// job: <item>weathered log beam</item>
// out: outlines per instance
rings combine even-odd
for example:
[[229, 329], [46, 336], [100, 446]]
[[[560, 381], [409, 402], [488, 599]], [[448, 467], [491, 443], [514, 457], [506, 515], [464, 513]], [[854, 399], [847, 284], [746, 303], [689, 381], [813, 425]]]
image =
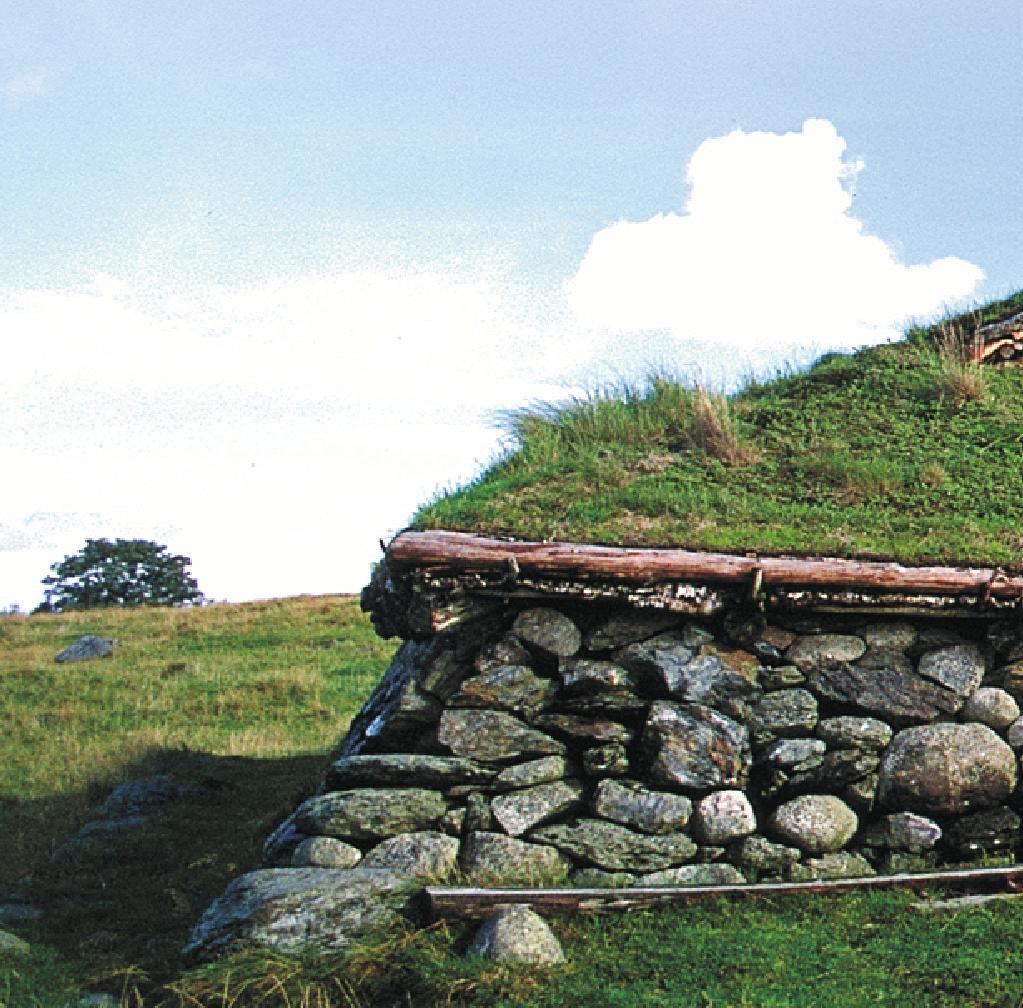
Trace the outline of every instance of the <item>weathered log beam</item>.
[[639, 887], [615, 889], [573, 888], [524, 889], [506, 888], [428, 887], [425, 891], [432, 919], [482, 919], [508, 905], [525, 904], [539, 912], [573, 911], [603, 913], [646, 909], [667, 904], [685, 905], [717, 898], [749, 898], [843, 893], [853, 891], [905, 888], [917, 891], [934, 888], [965, 890], [1018, 892], [1023, 885], [1023, 865], [790, 883], [768, 883], [744, 885], [676, 887]]
[[518, 575], [576, 579], [607, 579], [649, 584], [658, 582], [745, 583], [767, 588], [773, 586], [921, 593], [950, 596], [972, 594], [987, 598], [1020, 598], [1023, 594], [1023, 577], [1006, 575], [998, 569], [937, 566], [910, 567], [895, 563], [862, 561], [837, 558], [755, 557], [664, 548], [616, 547], [574, 543], [505, 541], [464, 533], [444, 531], [406, 532], [399, 534], [388, 547], [386, 557], [393, 570], [420, 568], [453, 573], [504, 572], [512, 583]]

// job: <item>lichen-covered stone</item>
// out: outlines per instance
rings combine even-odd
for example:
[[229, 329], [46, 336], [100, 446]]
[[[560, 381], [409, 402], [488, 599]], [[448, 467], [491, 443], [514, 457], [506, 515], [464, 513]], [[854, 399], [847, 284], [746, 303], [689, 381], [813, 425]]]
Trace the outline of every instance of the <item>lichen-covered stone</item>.
[[932, 849], [942, 837], [942, 828], [931, 819], [911, 812], [901, 812], [887, 815], [869, 826], [863, 833], [860, 841], [865, 845], [871, 847], [885, 847], [890, 849], [919, 853]]
[[803, 685], [806, 681], [806, 675], [794, 665], [782, 665], [761, 670], [759, 677], [759, 682], [764, 689], [770, 691], [788, 689]]
[[961, 712], [962, 719], [966, 721], [974, 721], [988, 726], [997, 731], [1006, 729], [1020, 717], [1020, 709], [1015, 699], [1005, 690], [994, 687], [979, 687], [968, 697]]
[[876, 875], [876, 871], [862, 855], [853, 852], [842, 851], [826, 853], [818, 857], [807, 858], [804, 863], [792, 865], [788, 870], [788, 877], [792, 882], [847, 878], [860, 878]]
[[326, 787], [331, 790], [342, 790], [361, 786], [374, 787], [416, 787], [441, 788], [455, 785], [486, 784], [494, 779], [497, 770], [461, 757], [442, 757], [419, 754], [368, 754], [344, 757], [333, 764], [326, 773]]
[[954, 713], [962, 707], [962, 697], [916, 674], [890, 668], [880, 669], [866, 669], [847, 663], [837, 663], [812, 670], [808, 675], [808, 687], [822, 700], [875, 715], [896, 727], [933, 721], [941, 715]]
[[473, 661], [473, 668], [478, 673], [482, 673], [499, 666], [517, 666], [528, 665], [532, 659], [530, 653], [518, 639], [512, 635], [507, 635], [499, 639], [484, 645], [479, 651]]
[[536, 719], [536, 725], [544, 730], [570, 741], [588, 744], [601, 743], [611, 743], [628, 744], [632, 738], [632, 732], [623, 725], [610, 719], [598, 717], [593, 718], [570, 714], [546, 714]]
[[980, 686], [985, 670], [983, 658], [979, 649], [974, 645], [957, 645], [931, 651], [922, 655], [917, 666], [918, 673], [925, 678], [938, 683], [964, 699]]
[[908, 676], [914, 672], [914, 665], [910, 657], [903, 651], [891, 648], [875, 647], [868, 649], [854, 664], [859, 668], [869, 670], [876, 670], [885, 669], [897, 671]]
[[566, 659], [560, 665], [561, 690], [567, 695], [589, 694], [607, 691], [628, 690], [634, 686], [629, 672], [613, 662], [588, 659]]
[[534, 831], [530, 836], [538, 842], [552, 845], [572, 857], [609, 870], [648, 872], [675, 866], [692, 860], [696, 852], [696, 844], [686, 834], [653, 835], [639, 834], [619, 824], [600, 820], [582, 819], [573, 824], [557, 824]]
[[501, 962], [515, 962], [536, 965], [551, 965], [565, 962], [565, 956], [561, 946], [545, 921], [526, 905], [518, 904], [503, 908], [488, 918], [478, 930], [468, 948], [468, 953]]
[[677, 681], [682, 669], [694, 659], [697, 647], [688, 646], [675, 634], [663, 634], [656, 637], [624, 647], [614, 653], [614, 661], [636, 676], [638, 680], [652, 690], [666, 690], [669, 684]]
[[529, 667], [522, 665], [496, 665], [463, 681], [459, 689], [450, 699], [448, 707], [506, 710], [523, 717], [530, 718], [544, 708], [553, 698], [556, 688], [551, 680], [539, 676]]
[[334, 837], [317, 836], [306, 838], [295, 847], [291, 859], [291, 867], [353, 868], [362, 860], [362, 852], [357, 848]]
[[368, 851], [363, 859], [362, 867], [384, 869], [404, 877], [412, 878], [443, 879], [449, 877], [456, 868], [459, 846], [458, 840], [439, 832], [424, 831], [404, 834], [383, 841]]
[[274, 868], [254, 871], [235, 878], [207, 910], [193, 930], [183, 953], [188, 959], [206, 961], [234, 947], [254, 945], [282, 952], [294, 952], [312, 947], [324, 953], [343, 949], [368, 930], [393, 922], [399, 914], [410, 915], [412, 894], [407, 880], [387, 871], [358, 868], [347, 870], [328, 868]]
[[680, 832], [687, 826], [692, 813], [692, 802], [687, 797], [669, 792], [652, 791], [635, 781], [617, 781], [606, 779], [598, 783], [593, 802], [593, 810], [596, 815], [651, 834], [663, 834]]
[[538, 607], [522, 611], [515, 619], [512, 629], [513, 634], [531, 651], [543, 658], [556, 660], [573, 656], [579, 651], [582, 643], [582, 633], [571, 619], [557, 610], [546, 607]]
[[640, 875], [636, 880], [636, 885], [646, 887], [667, 887], [743, 885], [748, 881], [742, 872], [734, 865], [723, 863], [717, 864], [708, 863], [687, 865]]
[[364, 788], [326, 793], [306, 800], [295, 811], [295, 824], [298, 830], [309, 835], [331, 836], [341, 839], [382, 839], [399, 834], [432, 828], [446, 812], [446, 804], [440, 792], [422, 789]]
[[486, 832], [493, 830], [493, 818], [489, 798], [484, 794], [477, 792], [473, 792], [466, 796], [465, 814], [463, 821], [463, 833], [467, 835], [477, 831]]
[[903, 621], [890, 621], [869, 624], [861, 629], [859, 634], [865, 642], [868, 648], [885, 648], [905, 650], [911, 647], [916, 642], [918, 634], [913, 625]]
[[562, 779], [568, 775], [568, 764], [562, 756], [548, 756], [507, 767], [500, 771], [495, 780], [495, 786], [502, 789], [514, 789], [525, 788]]
[[604, 745], [590, 748], [584, 751], [582, 761], [584, 774], [589, 777], [623, 777], [629, 772], [630, 765], [626, 749], [619, 743], [609, 743]]
[[858, 828], [858, 819], [855, 813], [840, 799], [832, 795], [802, 795], [776, 808], [770, 819], [770, 830], [781, 840], [811, 854], [819, 854], [839, 851], [852, 837]]
[[612, 872], [590, 867], [575, 870], [571, 875], [569, 880], [573, 886], [584, 888], [622, 888], [634, 885], [636, 881], [636, 875], [626, 872]]
[[577, 781], [561, 780], [503, 794], [491, 800], [491, 809], [494, 819], [507, 834], [518, 836], [537, 826], [576, 809], [582, 803], [583, 789]]
[[586, 649], [593, 652], [607, 651], [619, 647], [646, 640], [678, 624], [678, 616], [672, 613], [663, 611], [615, 613], [611, 615], [586, 633], [584, 641]]
[[880, 750], [887, 746], [893, 736], [892, 728], [884, 722], [875, 718], [851, 716], [839, 716], [822, 720], [817, 726], [815, 735], [830, 745], [842, 748], [854, 748]]
[[696, 803], [693, 821], [693, 834], [700, 843], [707, 845], [725, 845], [755, 832], [757, 824], [754, 809], [744, 792], [736, 790], [723, 790], [707, 795]]
[[949, 826], [946, 836], [947, 845], [956, 854], [963, 857], [975, 857], [984, 853], [993, 853], [1018, 847], [1021, 839], [1021, 820], [1018, 814], [1006, 806], [999, 807], [960, 817]]
[[792, 738], [774, 741], [764, 748], [758, 758], [758, 762], [768, 763], [786, 771], [804, 770], [821, 765], [827, 746], [823, 740], [811, 738]]
[[441, 716], [437, 730], [438, 741], [456, 755], [483, 761], [498, 761], [520, 760], [529, 756], [562, 755], [566, 752], [564, 745], [538, 730], [531, 728], [512, 715], [501, 711], [464, 709], [447, 709]]
[[468, 883], [479, 885], [534, 885], [555, 884], [565, 879], [570, 868], [569, 862], [552, 846], [523, 841], [502, 834], [479, 831], [469, 834], [462, 846], [462, 866]]
[[839, 661], [852, 662], [861, 657], [866, 650], [867, 645], [861, 637], [848, 635], [830, 634], [816, 634], [800, 637], [787, 649], [785, 656], [787, 661], [805, 671], [809, 671], [822, 663]]
[[644, 731], [644, 742], [651, 755], [650, 779], [652, 783], [701, 790], [744, 786], [750, 762], [748, 728], [721, 713], [701, 705], [684, 705], [660, 701], [652, 705]]
[[790, 866], [799, 862], [802, 853], [798, 848], [769, 841], [766, 837], [756, 835], [747, 837], [729, 847], [729, 857], [750, 876], [757, 877], [765, 875], [777, 878], [783, 877]]
[[818, 719], [818, 706], [816, 698], [806, 689], [795, 688], [765, 693], [753, 707], [751, 730], [754, 740], [766, 740], [778, 737], [809, 734], [816, 726]]
[[878, 801], [883, 807], [918, 812], [928, 815], [958, 814], [999, 804], [1015, 789], [1017, 778], [1016, 758], [1011, 748], [988, 727], [974, 723], [962, 724], [940, 723], [909, 728], [898, 733], [886, 750], [879, 769]]

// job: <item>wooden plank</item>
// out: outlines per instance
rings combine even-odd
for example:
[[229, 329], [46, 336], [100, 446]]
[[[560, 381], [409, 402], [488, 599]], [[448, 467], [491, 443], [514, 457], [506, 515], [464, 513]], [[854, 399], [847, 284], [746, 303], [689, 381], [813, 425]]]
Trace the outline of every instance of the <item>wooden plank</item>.
[[517, 575], [568, 578], [601, 578], [643, 583], [668, 582], [753, 583], [755, 576], [763, 586], [819, 587], [930, 593], [937, 595], [978, 594], [988, 598], [1017, 598], [1023, 595], [1023, 577], [1006, 575], [998, 569], [937, 566], [910, 567], [895, 563], [862, 561], [835, 558], [755, 557], [674, 549], [635, 547], [613, 547], [579, 543], [506, 541], [464, 533], [443, 531], [405, 532], [398, 535], [387, 548], [387, 562], [396, 569], [421, 567], [453, 572], [506, 572], [511, 583]]
[[1023, 864], [1000, 867], [788, 883], [769, 883], [721, 886], [601, 888], [505, 888], [427, 887], [425, 891], [432, 918], [477, 919], [487, 917], [504, 906], [524, 904], [539, 912], [571, 911], [604, 913], [647, 909], [667, 904], [685, 905], [718, 898], [751, 898], [802, 895], [837, 894], [854, 891], [906, 888], [916, 891], [931, 888], [945, 888], [954, 890], [1017, 891], [1023, 886]]

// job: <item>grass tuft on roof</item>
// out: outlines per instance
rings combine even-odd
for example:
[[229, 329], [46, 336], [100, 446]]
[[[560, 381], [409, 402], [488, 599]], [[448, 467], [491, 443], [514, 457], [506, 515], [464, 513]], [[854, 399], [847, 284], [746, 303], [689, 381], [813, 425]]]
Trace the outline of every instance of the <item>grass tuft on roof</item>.
[[750, 384], [731, 397], [715, 396], [682, 381], [658, 375], [642, 384], [605, 389], [566, 404], [529, 406], [502, 418], [514, 446], [476, 480], [425, 505], [412, 521], [416, 529], [445, 529], [503, 536], [626, 545], [654, 545], [725, 551], [844, 556], [921, 563], [1000, 565], [1016, 572], [1023, 568], [1023, 368], [975, 365], [969, 358], [976, 328], [1023, 311], [1023, 293], [908, 333], [902, 341], [849, 354], [827, 354], [804, 372]]

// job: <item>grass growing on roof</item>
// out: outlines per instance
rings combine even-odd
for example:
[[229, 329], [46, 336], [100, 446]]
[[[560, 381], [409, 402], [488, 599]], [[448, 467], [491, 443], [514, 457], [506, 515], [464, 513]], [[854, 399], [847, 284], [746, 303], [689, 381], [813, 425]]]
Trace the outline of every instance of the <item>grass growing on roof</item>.
[[516, 447], [475, 481], [424, 506], [414, 519], [416, 529], [440, 528], [533, 539], [577, 540], [624, 545], [669, 545], [710, 550], [808, 553], [899, 560], [909, 563], [974, 563], [1020, 568], [1023, 545], [1023, 368], [977, 367], [966, 355], [977, 326], [1023, 310], [1022, 294], [908, 334], [904, 341], [847, 354], [828, 354], [805, 372], [749, 385], [732, 397], [715, 399], [684, 383], [657, 376], [642, 386], [611, 389], [561, 406], [529, 407], [504, 418]]

